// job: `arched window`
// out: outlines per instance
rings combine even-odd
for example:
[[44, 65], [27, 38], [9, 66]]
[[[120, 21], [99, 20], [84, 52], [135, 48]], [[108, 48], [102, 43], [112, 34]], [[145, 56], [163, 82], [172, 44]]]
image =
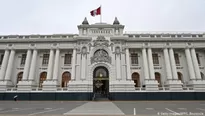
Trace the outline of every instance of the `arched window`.
[[19, 81], [21, 81], [23, 77], [23, 72], [19, 72], [17, 75], [17, 83], [18, 85]]
[[135, 87], [140, 87], [140, 78], [139, 73], [135, 72], [132, 74], [132, 80], [134, 81], [135, 85]]
[[155, 73], [155, 79], [158, 81], [159, 85], [157, 86], [162, 87], [161, 81], [161, 77], [160, 73], [156, 72]]
[[40, 75], [39, 87], [41, 88], [43, 83], [46, 79], [47, 75], [47, 72], [42, 72]]
[[201, 79], [204, 80], [205, 80], [205, 77], [203, 73], [201, 71]]
[[71, 76], [70, 72], [67, 72], [67, 71], [63, 73], [62, 76], [62, 82], [61, 87], [67, 87], [68, 82], [71, 80]]

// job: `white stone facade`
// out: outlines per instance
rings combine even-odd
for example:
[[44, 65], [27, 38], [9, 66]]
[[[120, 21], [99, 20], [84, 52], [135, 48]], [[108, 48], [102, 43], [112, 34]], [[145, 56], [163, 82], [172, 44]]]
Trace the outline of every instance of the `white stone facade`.
[[[80, 26], [78, 26], [79, 34], [66, 34], [44, 35], [10, 35], [0, 36], [0, 53], [1, 57], [0, 82], [0, 91], [7, 91], [11, 89], [18, 91], [56, 91], [60, 90], [76, 92], [93, 92], [93, 73], [96, 67], [103, 66], [108, 70], [109, 76], [109, 92], [126, 92], [149, 91], [184, 91], [185, 86], [193, 89], [193, 91], [205, 91], [205, 68], [205, 33], [175, 33], [171, 32], [153, 33], [124, 33], [124, 26], [120, 24], [116, 17], [113, 24], [100, 23], [92, 24], [90, 26], [86, 18]], [[62, 76], [64, 72], [69, 72], [70, 76], [70, 80], [66, 85], [62, 87]], [[39, 85], [42, 72], [47, 72], [46, 77], [41, 86]], [[134, 51], [137, 56], [133, 62], [131, 56], [131, 51]], [[71, 62], [69, 63], [65, 63], [65, 58], [70, 58]], [[48, 56], [48, 60], [43, 61], [46, 53]], [[26, 54], [25, 61], [22, 61], [23, 55], [21, 54]], [[18, 77], [21, 72], [22, 75], [17, 84]], [[65, 54], [71, 54], [71, 57], [66, 57]], [[94, 54], [99, 50], [101, 50], [98, 54]], [[133, 77], [135, 73], [137, 76]], [[157, 56], [153, 56], [154, 53]], [[136, 80], [134, 83], [133, 79]]]

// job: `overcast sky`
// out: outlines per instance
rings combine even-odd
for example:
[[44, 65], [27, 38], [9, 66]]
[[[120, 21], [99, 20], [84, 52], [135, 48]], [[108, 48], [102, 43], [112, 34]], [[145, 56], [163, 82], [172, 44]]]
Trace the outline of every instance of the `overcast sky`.
[[121, 24], [125, 25], [125, 31], [205, 31], [205, 0], [0, 0], [0, 35], [17, 34], [45, 34], [78, 33], [77, 25], [81, 24], [84, 18], [86, 16], [90, 24], [96, 23], [100, 21], [100, 16], [94, 17], [90, 16], [90, 11], [97, 8], [102, 4], [102, 21], [108, 23], [113, 23], [114, 17], [118, 17]]

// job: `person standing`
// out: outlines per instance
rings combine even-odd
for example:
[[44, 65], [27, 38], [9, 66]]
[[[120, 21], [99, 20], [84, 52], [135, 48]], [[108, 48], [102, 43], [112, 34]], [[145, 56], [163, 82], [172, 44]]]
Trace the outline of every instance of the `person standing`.
[[14, 101], [17, 101], [18, 95], [16, 95], [13, 97]]

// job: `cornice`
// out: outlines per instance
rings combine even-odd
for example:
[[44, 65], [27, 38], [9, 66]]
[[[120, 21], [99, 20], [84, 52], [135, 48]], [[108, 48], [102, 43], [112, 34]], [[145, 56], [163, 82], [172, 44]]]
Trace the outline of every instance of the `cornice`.
[[205, 38], [127, 38], [129, 39], [125, 39], [125, 41], [130, 42], [179, 42], [177, 41], [184, 42], [194, 42], [198, 41], [201, 42], [201, 41], [205, 42]]
[[38, 42], [42, 43], [46, 43], [50, 42], [48, 43], [57, 42], [75, 42], [78, 40], [76, 39], [3, 39], [5, 40], [0, 40], [0, 43], [29, 43], [34, 42], [38, 43]]

